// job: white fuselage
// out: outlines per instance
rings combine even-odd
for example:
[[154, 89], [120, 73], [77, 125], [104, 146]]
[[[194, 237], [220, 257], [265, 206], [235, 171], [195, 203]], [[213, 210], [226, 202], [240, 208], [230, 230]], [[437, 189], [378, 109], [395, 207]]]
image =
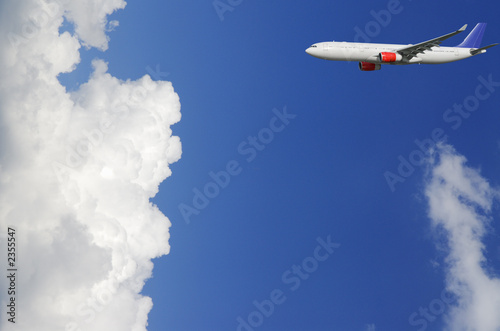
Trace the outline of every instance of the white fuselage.
[[431, 64], [438, 64], [451, 62], [461, 60], [472, 56], [470, 52], [471, 48], [453, 47], [444, 47], [436, 46], [417, 55], [408, 61], [381, 62], [378, 55], [383, 52], [391, 52], [395, 53], [399, 49], [407, 47], [410, 45], [392, 44], [358, 43], [344, 42], [321, 42], [313, 45], [306, 50], [307, 53], [315, 57], [328, 60], [341, 61], [353, 61], [368, 62], [380, 64], [410, 64], [414, 63]]

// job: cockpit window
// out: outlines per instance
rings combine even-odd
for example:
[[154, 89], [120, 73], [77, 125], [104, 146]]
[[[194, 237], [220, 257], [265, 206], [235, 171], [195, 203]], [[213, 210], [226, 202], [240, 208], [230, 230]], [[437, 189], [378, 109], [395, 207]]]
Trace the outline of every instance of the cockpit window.
[[316, 45], [312, 45], [311, 48], [316, 48], [318, 46]]

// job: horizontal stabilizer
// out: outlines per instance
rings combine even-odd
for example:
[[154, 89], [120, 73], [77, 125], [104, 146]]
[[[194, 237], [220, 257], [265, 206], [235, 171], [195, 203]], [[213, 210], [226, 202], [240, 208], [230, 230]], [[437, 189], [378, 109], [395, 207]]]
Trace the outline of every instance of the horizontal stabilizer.
[[490, 48], [494, 46], [498, 45], [500, 44], [496, 43], [481, 48], [475, 49], [470, 50], [471, 55], [475, 55], [480, 54], [486, 52], [486, 49]]

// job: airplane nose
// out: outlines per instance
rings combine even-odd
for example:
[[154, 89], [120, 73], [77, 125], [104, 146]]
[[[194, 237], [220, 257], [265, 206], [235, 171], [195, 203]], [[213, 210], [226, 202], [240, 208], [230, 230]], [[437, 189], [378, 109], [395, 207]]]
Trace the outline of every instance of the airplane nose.
[[305, 52], [310, 55], [311, 55], [311, 48], [310, 47], [306, 49]]

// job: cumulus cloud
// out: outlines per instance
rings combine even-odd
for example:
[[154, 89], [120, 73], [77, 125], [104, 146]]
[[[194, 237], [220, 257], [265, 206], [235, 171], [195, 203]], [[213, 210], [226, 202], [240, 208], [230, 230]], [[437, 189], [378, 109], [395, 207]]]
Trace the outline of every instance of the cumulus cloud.
[[375, 324], [367, 324], [365, 327], [365, 331], [376, 331], [376, 327]]
[[426, 194], [429, 204], [429, 215], [436, 229], [443, 233], [447, 242], [447, 252], [446, 265], [447, 277], [446, 282], [447, 290], [455, 294], [458, 302], [451, 310], [447, 317], [448, 330], [470, 330], [493, 331], [500, 330], [500, 278], [488, 271], [488, 262], [485, 256], [485, 247], [482, 241], [487, 233], [492, 227], [492, 206], [498, 198], [498, 191], [490, 186], [487, 180], [482, 177], [478, 170], [467, 166], [465, 157], [460, 156], [451, 146], [447, 145], [438, 148], [432, 160], [432, 166], [426, 188]]
[[107, 49], [109, 39], [105, 33], [107, 31], [108, 25], [113, 28], [118, 25], [118, 21], [112, 21], [108, 23], [107, 16], [116, 10], [125, 8], [126, 2], [123, 0], [109, 0], [105, 1], [99, 0], [75, 1], [65, 0], [60, 0], [64, 2], [64, 7], [66, 11], [65, 16], [69, 21], [75, 23], [75, 30], [86, 46], [95, 47], [102, 49]]
[[[16, 230], [17, 257], [15, 325], [7, 321], [4, 307], [0, 323], [0, 330], [145, 330], [152, 300], [140, 294], [145, 281], [151, 276], [153, 265], [150, 259], [169, 253], [169, 220], [148, 200], [157, 193], [159, 184], [172, 173], [168, 166], [181, 157], [180, 139], [172, 134], [171, 126], [180, 120], [180, 101], [170, 82], [154, 81], [147, 75], [135, 81], [118, 79], [107, 73], [107, 64], [101, 60], [94, 60], [91, 77], [74, 92], [67, 92], [57, 79], [59, 73], [70, 72], [79, 64], [81, 46], [107, 49], [107, 28], [117, 26], [116, 22], [108, 24], [106, 17], [112, 12], [125, 6], [123, 0], [20, 0], [12, 1], [0, 0], [0, 194], [0, 233], [5, 233], [10, 225]], [[58, 32], [65, 19], [75, 24], [75, 34]], [[6, 307], [8, 283], [4, 280], [0, 284], [1, 306]], [[5, 234], [0, 239], [5, 245]]]

